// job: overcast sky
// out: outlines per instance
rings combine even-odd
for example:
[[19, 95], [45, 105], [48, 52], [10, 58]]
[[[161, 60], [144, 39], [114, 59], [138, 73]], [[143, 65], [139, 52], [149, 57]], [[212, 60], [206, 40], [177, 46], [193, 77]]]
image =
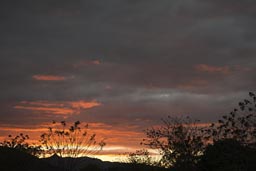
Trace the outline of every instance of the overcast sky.
[[[104, 136], [109, 139], [110, 144], [118, 146], [129, 146], [129, 144], [138, 144], [144, 129], [160, 123], [160, 119], [168, 115], [188, 115], [203, 122], [211, 122], [236, 107], [239, 100], [246, 98], [249, 91], [256, 91], [256, 0], [79, 0], [1, 0], [0, 5], [0, 116], [1, 136], [8, 133], [6, 129], [10, 127], [21, 128], [35, 128], [55, 120], [63, 120], [88, 122], [100, 134], [105, 131]], [[135, 139], [131, 139], [132, 143], [125, 141], [126, 134], [134, 135]]]

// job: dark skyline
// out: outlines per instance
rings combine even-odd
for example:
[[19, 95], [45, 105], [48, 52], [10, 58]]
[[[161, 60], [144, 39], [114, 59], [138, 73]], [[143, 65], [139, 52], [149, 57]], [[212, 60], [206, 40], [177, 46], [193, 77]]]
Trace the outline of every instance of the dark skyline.
[[[188, 115], [205, 123], [215, 121], [219, 116], [232, 110], [240, 100], [246, 98], [249, 91], [255, 91], [256, 79], [256, 2], [252, 0], [154, 0], [43, 0], [27, 0], [17, 1], [1, 0], [0, 5], [0, 76], [1, 80], [0, 115], [1, 138], [10, 132], [10, 127], [20, 130], [25, 129], [36, 134], [30, 128], [40, 128], [53, 120], [63, 120], [88, 122], [97, 133], [108, 138], [109, 147], [133, 147], [139, 144], [144, 128], [160, 124], [160, 119], [168, 115]], [[130, 142], [126, 142], [127, 135], [134, 135]]]

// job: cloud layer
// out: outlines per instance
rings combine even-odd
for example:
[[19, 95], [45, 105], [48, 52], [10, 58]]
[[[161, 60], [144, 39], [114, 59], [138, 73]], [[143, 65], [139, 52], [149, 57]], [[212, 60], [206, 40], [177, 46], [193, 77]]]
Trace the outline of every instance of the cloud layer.
[[[237, 105], [238, 101], [246, 98], [249, 91], [255, 91], [256, 79], [256, 21], [256, 0], [163, 0], [159, 1], [151, 0], [73, 0], [36, 0], [12, 1], [2, 0], [0, 4], [0, 82], [0, 126], [25, 128], [57, 120], [65, 119], [69, 121], [79, 120], [90, 123], [100, 123], [105, 126], [97, 132], [109, 132], [104, 136], [116, 135], [117, 141], [112, 143], [118, 147], [118, 141], [125, 144], [125, 140], [121, 138], [121, 134], [134, 134], [138, 139], [145, 128], [159, 124], [161, 117], [168, 115], [189, 115], [205, 122], [214, 121], [222, 114], [230, 111]], [[139, 143], [135, 136], [134, 144]]]

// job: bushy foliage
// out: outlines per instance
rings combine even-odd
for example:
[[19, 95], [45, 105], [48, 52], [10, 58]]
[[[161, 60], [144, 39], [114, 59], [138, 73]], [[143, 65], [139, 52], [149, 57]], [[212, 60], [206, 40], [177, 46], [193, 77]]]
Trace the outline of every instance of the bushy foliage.
[[218, 123], [214, 123], [209, 127], [211, 128], [206, 129], [207, 133], [206, 139], [207, 139], [214, 142], [225, 139], [233, 139], [239, 142], [244, 145], [248, 146], [248, 145], [255, 148], [256, 142], [256, 95], [250, 91], [249, 95], [250, 99], [245, 99], [242, 101], [238, 103], [239, 107], [240, 108], [236, 108], [228, 114], [223, 116], [222, 117], [222, 118], [218, 120]]
[[8, 135], [8, 138], [6, 139], [2, 142], [0, 142], [0, 146], [10, 148], [16, 149], [30, 154], [35, 156], [39, 156], [42, 153], [41, 146], [39, 146], [34, 144], [30, 144], [26, 141], [29, 139], [29, 136], [22, 133], [20, 133], [20, 134], [13, 137], [12, 135]]
[[204, 147], [203, 139], [201, 135], [201, 128], [197, 126], [198, 121], [193, 121], [188, 117], [184, 118], [180, 118], [168, 116], [168, 118], [162, 120], [163, 124], [161, 127], [148, 129], [146, 131], [147, 138], [143, 140], [142, 144], [154, 149], [159, 149], [162, 156], [161, 161], [160, 159], [160, 164], [165, 167], [173, 167], [178, 169], [186, 167], [190, 168], [195, 168]]
[[153, 159], [150, 155], [148, 150], [144, 149], [140, 149], [142, 150], [136, 150], [136, 152], [130, 153], [128, 154], [127, 161], [128, 163], [139, 164], [152, 165], [157, 166], [158, 164], [158, 162]]
[[221, 170], [226, 171], [251, 171], [255, 170], [256, 166], [256, 102], [256, 96], [253, 92], [249, 92], [249, 99], [245, 99], [238, 103], [238, 108], [236, 108], [228, 114], [223, 116], [219, 119], [217, 123], [213, 123], [209, 128], [205, 129], [206, 134], [205, 139], [208, 141], [214, 143], [208, 145], [202, 157], [200, 162], [200, 166], [203, 171], [217, 171]]
[[40, 141], [45, 149], [47, 154], [56, 154], [61, 157], [70, 157], [74, 158], [82, 156], [86, 156], [92, 154], [98, 153], [105, 146], [105, 142], [101, 141], [97, 144], [96, 138], [96, 134], [89, 134], [88, 129], [88, 124], [84, 125], [83, 125], [78, 121], [74, 122], [72, 125], [68, 126], [68, 124], [64, 121], [59, 122], [61, 123], [55, 123], [57, 122], [53, 121], [53, 126], [48, 128], [48, 132], [42, 134], [41, 137]]
[[256, 153], [255, 149], [248, 147], [243, 146], [241, 143], [233, 139], [225, 139], [214, 142], [213, 144], [208, 145], [201, 159], [199, 164], [202, 171], [254, 171], [256, 167]]

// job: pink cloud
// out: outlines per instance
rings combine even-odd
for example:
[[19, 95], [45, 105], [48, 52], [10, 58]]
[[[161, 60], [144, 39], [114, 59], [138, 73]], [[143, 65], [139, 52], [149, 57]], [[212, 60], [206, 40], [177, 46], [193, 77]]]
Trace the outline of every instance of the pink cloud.
[[50, 75], [34, 75], [31, 77], [35, 80], [42, 81], [61, 81], [66, 80], [66, 77], [62, 76]]

